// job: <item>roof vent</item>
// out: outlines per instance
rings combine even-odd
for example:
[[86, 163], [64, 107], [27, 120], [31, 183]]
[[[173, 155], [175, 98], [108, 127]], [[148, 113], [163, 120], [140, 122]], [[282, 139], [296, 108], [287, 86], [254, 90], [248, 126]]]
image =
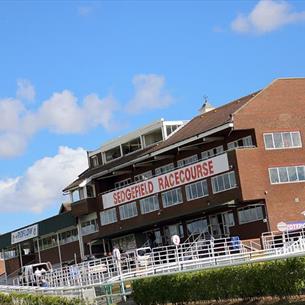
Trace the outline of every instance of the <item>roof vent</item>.
[[215, 109], [208, 101], [207, 96], [204, 96], [204, 102], [200, 109], [199, 108], [199, 113], [202, 114], [203, 114]]

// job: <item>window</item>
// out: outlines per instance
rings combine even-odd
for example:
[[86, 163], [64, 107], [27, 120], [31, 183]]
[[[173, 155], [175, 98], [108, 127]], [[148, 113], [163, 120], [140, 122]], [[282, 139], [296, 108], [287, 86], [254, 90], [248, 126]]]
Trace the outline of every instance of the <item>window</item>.
[[98, 228], [97, 219], [92, 219], [87, 221], [81, 222], [81, 232], [83, 236], [86, 235], [91, 234], [98, 231]]
[[133, 202], [119, 206], [120, 219], [122, 220], [132, 218], [137, 216], [138, 214], [136, 203], [137, 202]]
[[137, 138], [123, 144], [122, 145], [123, 154], [126, 155], [133, 152], [138, 150], [142, 147], [140, 138]]
[[205, 180], [201, 180], [201, 181], [190, 184], [185, 186], [187, 201], [188, 201], [203, 197], [208, 195], [208, 190], [207, 181]]
[[232, 172], [227, 173], [213, 177], [212, 178], [211, 180], [212, 184], [213, 193], [217, 193], [234, 188], [236, 187], [236, 183], [235, 174], [232, 170]]
[[296, 132], [285, 132], [269, 133], [265, 133], [264, 136], [265, 147], [267, 150], [270, 149], [279, 149], [294, 148], [298, 148], [302, 147], [301, 137], [299, 131], [294, 131]]
[[158, 175], [164, 174], [174, 169], [174, 163], [171, 163], [167, 164], [163, 166], [159, 167], [155, 169], [155, 174]]
[[113, 208], [105, 210], [100, 213], [101, 223], [102, 226], [105, 225], [117, 222], [117, 219], [116, 208]]
[[93, 167], [97, 167], [99, 164], [98, 156], [96, 155], [95, 155], [90, 158], [91, 160], [91, 166]]
[[198, 156], [197, 155], [193, 155], [191, 156], [177, 161], [177, 166], [178, 168], [189, 165], [190, 164], [194, 163], [198, 160]]
[[279, 184], [286, 183], [301, 182], [305, 181], [305, 165], [299, 166], [280, 167], [274, 168], [269, 168], [269, 176], [271, 184]]
[[157, 195], [154, 195], [140, 200], [140, 201], [141, 214], [146, 214], [154, 211], [159, 210], [159, 203]]
[[112, 239], [112, 243], [113, 247], [117, 247], [119, 249], [123, 251], [127, 251], [131, 249], [136, 249], [137, 247], [135, 236], [134, 234], [131, 234], [127, 235]]
[[118, 158], [121, 157], [121, 151], [120, 146], [118, 146], [114, 148], [105, 152], [106, 163], [107, 162], [108, 162]]
[[234, 215], [232, 211], [228, 211], [230, 212], [226, 212], [222, 213], [223, 217], [223, 221], [225, 226], [230, 227], [235, 226]]
[[221, 145], [219, 146], [218, 146], [209, 150], [205, 151], [202, 152], [201, 155], [202, 160], [208, 159], [215, 156], [220, 154], [223, 153], [223, 146]]
[[239, 224], [243, 224], [256, 221], [261, 220], [264, 218], [263, 213], [263, 206], [261, 205], [254, 205], [239, 209], [238, 212]]
[[251, 136], [247, 136], [232, 142], [229, 142], [227, 145], [228, 150], [229, 150], [242, 147], [252, 147], [253, 145], [252, 138]]
[[171, 134], [176, 130], [178, 130], [176, 129], [180, 126], [178, 125], [167, 125], [166, 128], [167, 137]]
[[138, 175], [137, 174], [134, 178], [134, 181], [137, 182], [142, 181], [148, 179], [152, 177], [152, 171], [150, 170], [148, 171], [147, 171]]
[[39, 242], [40, 250], [45, 250], [50, 248], [55, 247], [58, 245], [57, 242], [57, 235], [52, 235], [40, 239]]
[[181, 188], [178, 188], [171, 190], [162, 193], [162, 200], [164, 208], [165, 208], [178, 204], [182, 203], [182, 197]]
[[115, 190], [116, 189], [122, 188], [132, 183], [132, 179], [131, 178], [127, 178], [129, 179], [122, 180], [114, 183]]
[[208, 226], [207, 219], [205, 218], [201, 218], [203, 219], [198, 219], [191, 222], [187, 223], [187, 227], [188, 235], [195, 234], [200, 234], [206, 232], [208, 232]]
[[60, 244], [66, 244], [75, 241], [79, 240], [78, 239], [78, 234], [77, 229], [74, 229], [60, 233], [59, 234], [59, 240]]

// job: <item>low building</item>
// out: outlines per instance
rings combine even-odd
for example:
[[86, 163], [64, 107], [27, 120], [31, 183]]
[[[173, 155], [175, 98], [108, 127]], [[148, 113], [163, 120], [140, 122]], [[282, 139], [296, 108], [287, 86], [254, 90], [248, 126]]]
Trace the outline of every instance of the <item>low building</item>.
[[[182, 241], [192, 240], [199, 235], [203, 238], [237, 236], [241, 239], [258, 239], [263, 232], [303, 227], [304, 223], [305, 197], [304, 191], [305, 173], [305, 155], [303, 145], [305, 141], [305, 78], [293, 78], [289, 79], [277, 79], [265, 88], [217, 108], [206, 105], [201, 109], [201, 113], [188, 122], [181, 121], [169, 122], [161, 120], [120, 138], [102, 145], [99, 149], [88, 153], [89, 168], [63, 191], [71, 197], [71, 211], [55, 216], [54, 221], [62, 215], [69, 215], [72, 224], [42, 232], [40, 226], [36, 236], [31, 238], [38, 246], [33, 249], [35, 260], [39, 259], [38, 254], [45, 260], [63, 261], [78, 260], [86, 255], [104, 256], [116, 245], [123, 251], [145, 245], [155, 246], [169, 244], [172, 235], [179, 235]], [[74, 229], [75, 246], [72, 251], [68, 245], [65, 250], [66, 259], [52, 256], [51, 252], [58, 253], [64, 245], [60, 243], [59, 233]], [[0, 245], [5, 255], [13, 245], [8, 236], [13, 237], [13, 232], [0, 237]], [[50, 243], [49, 251], [37, 247], [53, 235], [56, 236], [55, 244]], [[14, 259], [21, 261], [24, 241], [19, 240], [13, 249], [19, 249], [19, 259]]]

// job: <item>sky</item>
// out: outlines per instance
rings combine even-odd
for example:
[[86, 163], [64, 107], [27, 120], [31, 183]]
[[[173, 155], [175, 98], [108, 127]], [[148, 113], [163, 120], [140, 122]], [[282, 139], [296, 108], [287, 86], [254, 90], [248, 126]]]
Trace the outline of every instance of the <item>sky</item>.
[[264, 87], [274, 79], [281, 77], [305, 77], [305, 1], [284, 1], [279, 0], [241, 1], [228, 0], [222, 1], [172, 1], [0, 1], [0, 233], [5, 233], [54, 215], [58, 213], [61, 203], [67, 200], [62, 194], [62, 189], [75, 179], [87, 166], [86, 151], [97, 149], [105, 142], [161, 118], [168, 120], [187, 120], [197, 115], [206, 95], [211, 104], [218, 106]]

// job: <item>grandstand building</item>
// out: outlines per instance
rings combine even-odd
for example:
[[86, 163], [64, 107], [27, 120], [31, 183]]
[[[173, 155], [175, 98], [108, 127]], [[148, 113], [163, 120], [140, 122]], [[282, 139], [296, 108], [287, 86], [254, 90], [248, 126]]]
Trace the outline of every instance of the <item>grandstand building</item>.
[[31, 262], [50, 261], [54, 264], [80, 260], [87, 255], [106, 256], [115, 245], [123, 251], [148, 245], [153, 246], [170, 244], [172, 235], [179, 235], [182, 242], [200, 236], [204, 238], [234, 236], [242, 240], [259, 239], [263, 232], [269, 231], [298, 229], [304, 225], [305, 195], [305, 152], [303, 146], [305, 142], [305, 78], [276, 79], [266, 88], [214, 109], [207, 102], [202, 108], [200, 114], [189, 121], [167, 121], [161, 120], [105, 144], [96, 150], [88, 152], [89, 169], [79, 175], [78, 179], [64, 189], [64, 193], [70, 196], [70, 204], [63, 204], [58, 215], [21, 229], [0, 236], [0, 248], [5, 259], [7, 274], [12, 273], [23, 265]]

